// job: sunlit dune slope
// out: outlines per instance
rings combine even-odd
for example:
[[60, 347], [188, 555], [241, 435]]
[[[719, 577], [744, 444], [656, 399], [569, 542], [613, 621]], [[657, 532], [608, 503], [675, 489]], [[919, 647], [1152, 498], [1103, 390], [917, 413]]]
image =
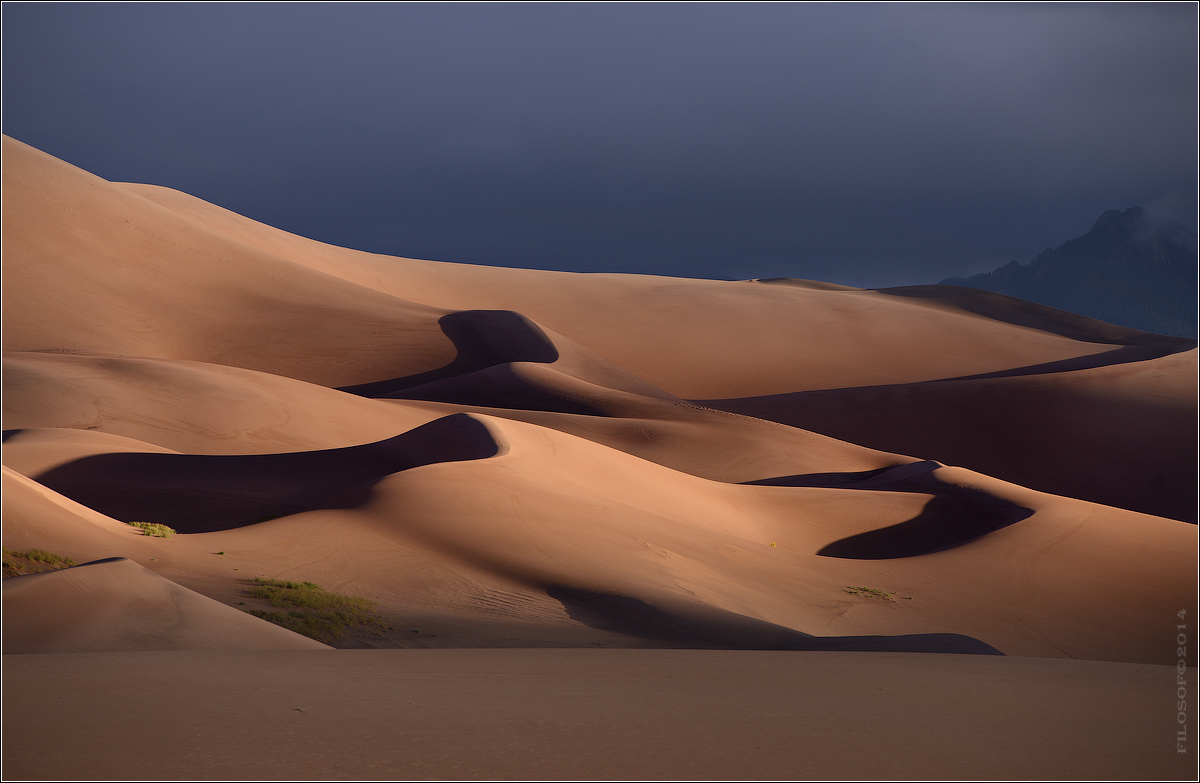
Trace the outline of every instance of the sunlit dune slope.
[[[1195, 527], [1176, 520], [1194, 500], [1195, 344], [1136, 332], [982, 292], [940, 287], [870, 291], [803, 281], [728, 282], [493, 268], [380, 256], [305, 240], [163, 187], [112, 184], [7, 138], [4, 147], [4, 543], [17, 550], [40, 548], [82, 561], [126, 557], [22, 583], [59, 586], [120, 569], [119, 585], [96, 589], [94, 606], [47, 589], [28, 612], [5, 613], [5, 638], [25, 639], [35, 615], [59, 618], [75, 649], [107, 649], [128, 630], [139, 590], [153, 606], [207, 606], [177, 621], [155, 608], [130, 644], [171, 647], [180, 622], [198, 639], [227, 639], [249, 580], [260, 576], [305, 581], [376, 602], [391, 630], [341, 641], [344, 646], [669, 647], [946, 652], [1175, 664], [1175, 647], [1162, 643], [1166, 619], [1195, 600]], [[152, 539], [124, 522], [168, 524], [178, 535]]]
[[[512, 310], [590, 349], [640, 378], [682, 398], [711, 398], [920, 380], [996, 370], [1093, 353], [1096, 349], [1048, 332], [973, 314], [949, 313], [914, 300], [854, 290], [831, 290], [630, 275], [580, 274], [498, 268], [394, 258], [333, 247], [282, 232], [173, 190], [141, 185], [120, 186], [213, 231], [261, 251], [393, 296], [447, 310]], [[975, 348], [981, 341], [992, 345], [986, 355]]]
[[[229, 528], [196, 536], [192, 555], [176, 550], [172, 568], [185, 567], [189, 556], [203, 556], [204, 579], [235, 561], [210, 555], [226, 551], [284, 578], [330, 583], [379, 600], [399, 618], [413, 603], [440, 617], [486, 612], [477, 593], [441, 579], [420, 588], [409, 571], [414, 551], [488, 583], [505, 583], [527, 602], [548, 594], [575, 620], [601, 631], [688, 645], [785, 649], [894, 649], [974, 651], [970, 639], [1011, 654], [1164, 662], [1154, 619], [1193, 588], [1187, 578], [1191, 529], [1178, 523], [1037, 493], [962, 470], [925, 462], [858, 474], [825, 474], [768, 486], [731, 484], [692, 477], [583, 439], [522, 422], [458, 414], [403, 435], [411, 468], [396, 463], [388, 442], [336, 452], [239, 456], [116, 453], [85, 458], [35, 478], [118, 518], [160, 522], [185, 530]], [[365, 541], [380, 557], [360, 563], [342, 553], [362, 549]], [[446, 454], [440, 441], [476, 449], [472, 454]], [[90, 546], [84, 557], [106, 554], [107, 540]]]
[[63, 428], [101, 431], [143, 441], [177, 451], [202, 454], [283, 452], [357, 445], [406, 431], [433, 418], [395, 405], [380, 405], [364, 398], [282, 376], [208, 363], [140, 357], [80, 356], [32, 352], [6, 352], [3, 361], [5, 429]]
[[5, 137], [4, 144], [4, 341], [7, 349], [88, 355], [110, 354], [189, 359], [249, 368], [331, 384], [361, 382], [437, 368], [453, 359], [452, 346], [435, 324], [443, 311], [358, 286], [238, 242], [69, 165]]
[[326, 645], [227, 606], [168, 581], [129, 559], [118, 558], [89, 563], [68, 569], [8, 578], [3, 584], [6, 653], [32, 653], [210, 649], [270, 650], [329, 649]]
[[[741, 482], [773, 476], [830, 471], [863, 471], [911, 461], [907, 457], [870, 450], [814, 433], [754, 418], [598, 386], [565, 374], [552, 365], [525, 363], [503, 365], [487, 375], [490, 385], [474, 387], [448, 378], [440, 387], [461, 389], [463, 404], [391, 397], [377, 400], [265, 373], [190, 361], [120, 357], [89, 357], [10, 351], [4, 355], [4, 425], [9, 433], [5, 460], [52, 460], [52, 456], [25, 457], [21, 452], [44, 449], [41, 437], [15, 430], [58, 430], [107, 433], [190, 454], [255, 454], [338, 448], [365, 444], [402, 433], [453, 412], [466, 411], [520, 419], [587, 438], [677, 470], [719, 480]], [[588, 409], [589, 413], [571, 413], [528, 406], [548, 400]], [[526, 408], [500, 408], [495, 405], [518, 398]], [[509, 387], [496, 383], [502, 373], [513, 382]]]

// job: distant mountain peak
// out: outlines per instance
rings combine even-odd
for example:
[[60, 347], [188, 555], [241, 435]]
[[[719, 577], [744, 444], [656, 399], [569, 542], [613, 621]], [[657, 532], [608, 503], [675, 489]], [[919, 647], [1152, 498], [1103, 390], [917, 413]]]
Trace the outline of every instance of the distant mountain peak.
[[1144, 331], [1177, 336], [1196, 337], [1197, 236], [1175, 221], [1157, 219], [1139, 205], [1123, 210], [1108, 210], [1099, 216], [1088, 233], [1044, 251], [1025, 265], [1013, 260], [992, 272], [961, 278], [948, 278], [940, 283], [989, 290]]

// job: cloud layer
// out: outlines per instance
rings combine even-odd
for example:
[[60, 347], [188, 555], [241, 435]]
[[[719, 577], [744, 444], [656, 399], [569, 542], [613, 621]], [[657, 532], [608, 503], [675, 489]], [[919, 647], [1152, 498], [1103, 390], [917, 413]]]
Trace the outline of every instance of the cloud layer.
[[485, 264], [720, 277], [807, 277], [865, 286], [926, 282], [1022, 259], [1086, 231], [1101, 211], [1141, 204], [1196, 228], [1196, 7], [1187, 5], [436, 4], [5, 4], [4, 13], [4, 132], [109, 179], [164, 184], [308, 237], [383, 253]]

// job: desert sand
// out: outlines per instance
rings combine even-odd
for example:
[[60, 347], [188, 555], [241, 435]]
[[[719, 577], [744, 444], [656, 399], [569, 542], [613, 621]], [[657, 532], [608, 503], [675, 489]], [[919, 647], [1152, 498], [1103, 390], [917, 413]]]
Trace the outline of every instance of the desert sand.
[[[1190, 733], [1177, 753], [1177, 677], [1195, 690], [1194, 643], [1178, 651], [1196, 621], [1196, 342], [1129, 330], [987, 292], [941, 286], [862, 290], [804, 280], [720, 281], [497, 268], [376, 255], [306, 240], [165, 187], [108, 182], [10, 138], [4, 138], [4, 542], [7, 552], [46, 551], [80, 565], [4, 579], [4, 779], [416, 779], [1191, 778], [1196, 750]], [[257, 578], [305, 583], [369, 601], [375, 624], [346, 623], [322, 642], [246, 613], [271, 607], [248, 593]], [[175, 536], [148, 536], [129, 522], [167, 525]]]

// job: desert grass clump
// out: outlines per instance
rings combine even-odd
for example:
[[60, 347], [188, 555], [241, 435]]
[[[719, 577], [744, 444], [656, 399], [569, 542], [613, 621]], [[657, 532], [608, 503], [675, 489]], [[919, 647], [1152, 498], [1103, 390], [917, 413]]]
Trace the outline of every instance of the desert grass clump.
[[3, 547], [3, 577], [22, 575], [66, 568], [76, 565], [75, 561], [70, 558], [62, 556], [40, 549], [33, 549], [25, 551], [17, 551], [7, 547]]
[[874, 588], [848, 586], [844, 590], [853, 595], [865, 597], [875, 598], [888, 601], [894, 601], [896, 593], [884, 591]]
[[151, 523], [135, 521], [125, 523], [131, 526], [139, 529], [143, 531], [143, 535], [157, 537], [167, 538], [175, 535], [177, 531], [165, 525], [157, 523]]
[[315, 583], [268, 579], [259, 577], [241, 592], [246, 597], [264, 601], [271, 606], [287, 611], [249, 610], [252, 615], [331, 645], [341, 641], [350, 629], [363, 630], [374, 633], [392, 629], [374, 611], [376, 603], [364, 598], [337, 594], [326, 590]]

